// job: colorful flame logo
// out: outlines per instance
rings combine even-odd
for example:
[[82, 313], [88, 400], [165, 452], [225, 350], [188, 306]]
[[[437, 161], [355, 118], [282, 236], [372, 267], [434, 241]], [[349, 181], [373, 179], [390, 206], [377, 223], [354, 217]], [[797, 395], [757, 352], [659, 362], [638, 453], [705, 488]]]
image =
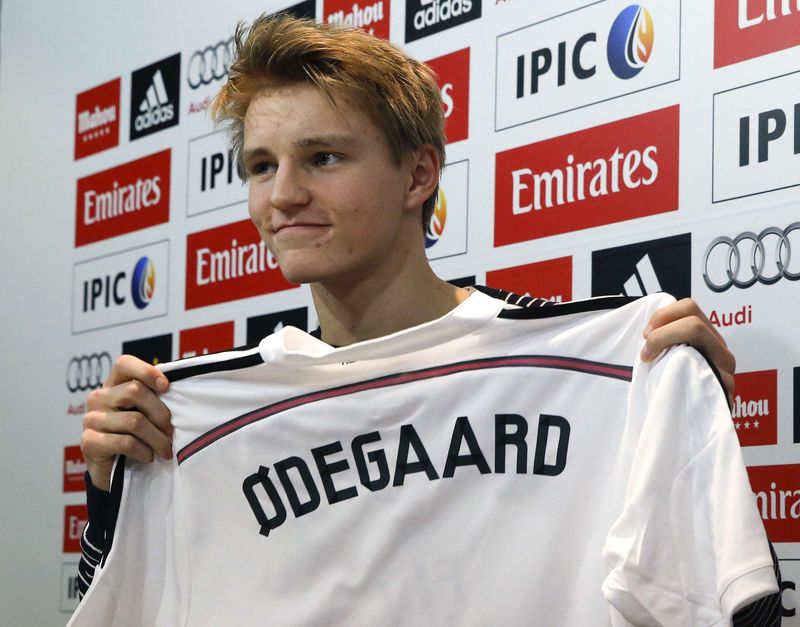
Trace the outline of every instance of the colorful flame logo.
[[634, 77], [645, 67], [652, 53], [654, 41], [654, 26], [651, 14], [641, 5], [631, 5], [624, 9], [615, 20], [610, 30], [607, 47], [607, 54], [611, 70], [618, 77], [622, 79], [629, 79]]
[[146, 256], [140, 258], [137, 262], [133, 271], [132, 288], [131, 286], [133, 300], [137, 308], [144, 309], [151, 301], [153, 297], [155, 289], [155, 267], [151, 260]]
[[447, 208], [446, 198], [443, 190], [440, 185], [438, 192], [437, 199], [434, 206], [434, 210], [428, 227], [425, 236], [425, 248], [431, 248], [440, 239], [443, 234], [446, 222]]

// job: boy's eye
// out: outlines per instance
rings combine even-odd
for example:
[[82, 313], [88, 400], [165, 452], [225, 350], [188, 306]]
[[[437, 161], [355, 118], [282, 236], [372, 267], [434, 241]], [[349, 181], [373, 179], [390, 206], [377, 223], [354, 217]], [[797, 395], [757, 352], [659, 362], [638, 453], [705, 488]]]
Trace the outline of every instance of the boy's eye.
[[340, 158], [338, 155], [328, 152], [320, 152], [322, 153], [317, 153], [314, 157], [315, 164], [320, 165], [332, 165], [338, 162]]
[[248, 167], [250, 174], [255, 176], [274, 172], [276, 168], [276, 165], [266, 162], [259, 162], [254, 164], [253, 164]]

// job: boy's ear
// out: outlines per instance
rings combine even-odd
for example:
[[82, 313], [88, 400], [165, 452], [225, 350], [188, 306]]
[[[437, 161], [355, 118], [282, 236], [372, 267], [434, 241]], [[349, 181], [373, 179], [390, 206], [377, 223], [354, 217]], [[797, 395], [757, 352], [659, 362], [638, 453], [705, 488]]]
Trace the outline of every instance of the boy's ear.
[[407, 189], [407, 198], [406, 208], [410, 210], [417, 210], [433, 193], [439, 183], [441, 168], [437, 151], [431, 144], [425, 144], [417, 149], [408, 157], [409, 185]]

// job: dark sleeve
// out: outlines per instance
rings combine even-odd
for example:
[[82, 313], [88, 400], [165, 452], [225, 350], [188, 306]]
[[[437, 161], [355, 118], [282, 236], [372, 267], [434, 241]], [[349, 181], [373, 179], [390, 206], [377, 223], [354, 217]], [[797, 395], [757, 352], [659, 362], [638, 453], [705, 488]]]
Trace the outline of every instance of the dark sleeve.
[[100, 564], [105, 552], [105, 539], [107, 534], [106, 523], [109, 519], [110, 510], [112, 506], [110, 493], [96, 488], [92, 483], [87, 471], [84, 476], [87, 497], [88, 521], [80, 538], [81, 555], [78, 570], [79, 599], [85, 595], [94, 577], [96, 567]]
[[775, 594], [764, 597], [738, 611], [733, 617], [732, 627], [775, 627], [781, 625], [781, 583], [782, 583], [778, 559], [773, 546], [769, 543], [779, 591]]

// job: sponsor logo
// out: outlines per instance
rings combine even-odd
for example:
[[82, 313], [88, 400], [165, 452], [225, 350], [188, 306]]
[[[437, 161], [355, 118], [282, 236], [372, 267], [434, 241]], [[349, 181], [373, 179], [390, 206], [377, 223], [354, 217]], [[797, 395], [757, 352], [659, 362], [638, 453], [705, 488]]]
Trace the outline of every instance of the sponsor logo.
[[488, 286], [506, 290], [521, 295], [544, 299], [556, 302], [566, 302], [572, 300], [572, 257], [564, 257], [555, 259], [498, 270], [486, 272], [486, 281]]
[[[497, 39], [495, 130], [504, 129], [677, 80], [680, 76], [680, 2], [629, 5], [619, 0], [600, 2], [501, 35]], [[654, 34], [657, 27], [659, 34], [657, 46]], [[587, 24], [595, 25], [592, 30], [587, 30]]]
[[179, 124], [180, 78], [181, 55], [179, 53], [132, 72], [131, 87], [131, 99], [130, 140], [133, 140]]
[[61, 599], [60, 608], [62, 612], [72, 612], [77, 608], [79, 601], [78, 568], [78, 562], [63, 562], [61, 569]]
[[79, 159], [119, 145], [119, 138], [120, 89], [121, 81], [119, 77], [113, 80], [80, 93], [76, 97], [76, 109], [74, 159]]
[[80, 553], [80, 539], [83, 529], [88, 521], [88, 513], [86, 505], [66, 505], [64, 511], [63, 544], [63, 553]]
[[442, 174], [437, 200], [432, 218], [425, 235], [426, 252], [430, 260], [463, 254], [467, 252], [467, 235], [469, 162], [465, 160], [447, 165]]
[[292, 288], [297, 286], [284, 279], [272, 254], [261, 239], [258, 232], [248, 219], [238, 222], [188, 235], [187, 244], [185, 307], [191, 309], [274, 292]]
[[777, 370], [772, 370], [735, 374], [735, 395], [732, 408], [732, 416], [741, 446], [772, 445], [777, 444], [777, 418], [778, 414], [777, 397]]
[[441, 186], [438, 191], [437, 198], [431, 219], [425, 234], [425, 248], [430, 248], [438, 242], [444, 232], [444, 228], [446, 223], [447, 207], [446, 197]]
[[719, 202], [800, 185], [800, 101], [796, 95], [800, 89], [800, 71], [786, 75], [714, 94], [713, 131], [714, 132], [712, 202]]
[[77, 180], [75, 247], [81, 246], [167, 222], [169, 218], [171, 161], [171, 150], [166, 150]]
[[720, 236], [711, 241], [704, 254], [703, 261], [703, 276], [706, 286], [714, 292], [721, 293], [733, 287], [746, 289], [756, 284], [771, 285], [783, 279], [794, 281], [800, 279], [800, 262], [792, 263], [792, 237], [795, 241], [796, 252], [800, 251], [800, 233], [794, 233], [800, 230], [800, 222], [794, 222], [784, 229], [769, 227], [757, 234], [753, 232], [743, 232], [732, 239], [726, 236]]
[[85, 392], [102, 387], [103, 383], [109, 376], [113, 363], [111, 355], [104, 351], [99, 353], [86, 354], [72, 357], [68, 363], [66, 378], [66, 385], [68, 390], [73, 393], [78, 392]]
[[306, 307], [303, 307], [269, 314], [247, 318], [247, 344], [257, 344], [264, 338], [279, 331], [286, 326], [293, 326], [303, 331], [308, 330], [308, 311]]
[[502, 152], [496, 155], [495, 216], [495, 247], [676, 210], [678, 206], [678, 150], [679, 108], [675, 106]]
[[323, 0], [323, 20], [330, 24], [341, 24], [362, 29], [371, 34], [384, 39], [390, 39], [390, 0], [362, 0], [358, 1], [348, 0]]
[[63, 492], [82, 492], [85, 488], [83, 478], [86, 471], [86, 465], [79, 445], [67, 446], [64, 449], [63, 486]]
[[744, 305], [740, 308], [731, 312], [725, 312], [714, 309], [709, 316], [709, 320], [715, 327], [730, 327], [741, 326], [751, 324], [753, 320], [752, 309], [752, 305]]
[[654, 27], [652, 17], [649, 11], [641, 5], [631, 5], [623, 10], [614, 21], [609, 32], [607, 47], [607, 53], [610, 70], [619, 78], [627, 80], [632, 78], [640, 73], [647, 63], [653, 50], [654, 36]]
[[780, 559], [779, 564], [781, 575], [781, 583], [780, 587], [781, 597], [781, 616], [787, 618], [796, 616], [798, 607], [800, 607], [800, 596], [798, 593], [797, 582], [800, 581], [800, 559]]
[[691, 296], [691, 235], [687, 233], [679, 235], [596, 251], [592, 253], [592, 296], [612, 295], [641, 296], [661, 291], [667, 292], [679, 299]]
[[755, 495], [758, 509], [764, 523], [768, 538], [773, 542], [800, 542], [800, 463], [768, 466], [752, 466], [747, 469], [752, 489]]
[[718, 68], [795, 46], [800, 44], [800, 5], [788, 1], [777, 2], [773, 0], [739, 0], [735, 3], [730, 0], [715, 0], [714, 67]]
[[228, 148], [226, 135], [222, 132], [215, 132], [189, 141], [189, 170], [187, 196], [187, 215], [191, 216], [243, 202], [247, 200], [247, 190], [238, 174], [232, 150]]
[[69, 403], [66, 414], [69, 416], [81, 416], [86, 413], [85, 404], [86, 403], [74, 404]]
[[73, 309], [72, 332], [76, 333], [166, 315], [168, 304], [168, 274], [169, 242], [164, 241], [153, 244], [93, 259], [75, 264], [73, 271]]
[[172, 334], [161, 335], [126, 341], [122, 345], [122, 353], [131, 355], [154, 365], [168, 362], [172, 360]]
[[480, 18], [482, 10], [482, 0], [408, 0], [406, 6], [405, 40], [411, 42], [458, 25]]
[[180, 331], [179, 338], [179, 359], [223, 351], [232, 348], [234, 344], [234, 321], [229, 321]]
[[795, 367], [793, 370], [793, 403], [794, 407], [793, 426], [793, 442], [796, 444], [800, 444], [800, 367]]
[[316, 0], [305, 0], [296, 4], [281, 10], [274, 12], [277, 14], [285, 14], [300, 18], [316, 19]]
[[437, 74], [437, 82], [440, 88], [444, 111], [447, 142], [451, 143], [467, 139], [469, 135], [469, 84], [470, 62], [470, 49], [466, 48], [428, 61], [427, 65]]
[[187, 82], [190, 88], [195, 90], [223, 79], [227, 77], [228, 71], [234, 55], [234, 43], [232, 37], [227, 39], [193, 52], [190, 56], [187, 71]]

